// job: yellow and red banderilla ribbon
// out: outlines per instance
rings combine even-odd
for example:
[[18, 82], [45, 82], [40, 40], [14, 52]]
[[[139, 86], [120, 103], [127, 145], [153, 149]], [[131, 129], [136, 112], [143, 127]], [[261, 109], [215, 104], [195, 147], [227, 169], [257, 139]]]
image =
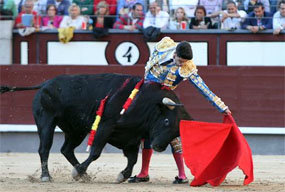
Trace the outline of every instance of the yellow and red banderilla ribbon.
[[108, 95], [103, 99], [101, 100], [98, 110], [96, 111], [96, 115], [97, 114], [94, 122], [92, 126], [88, 140], [88, 145], [86, 150], [87, 152], [89, 151], [92, 144], [94, 140], [95, 135], [99, 124], [103, 113], [105, 104], [109, 96]]
[[[103, 113], [105, 104], [109, 96], [108, 95], [103, 99], [101, 100], [100, 105], [96, 113], [97, 114], [94, 122], [92, 126], [88, 140], [88, 145], [86, 151], [88, 152], [90, 149], [94, 140], [95, 135]], [[141, 86], [144, 82], [144, 78], [137, 83], [135, 87], [132, 91], [130, 95], [127, 100], [123, 106], [123, 108], [120, 113], [122, 116], [127, 109], [128, 109], [132, 102], [139, 90]], [[125, 84], [125, 82], [123, 86], [124, 88]], [[127, 80], [126, 81], [127, 83]]]
[[135, 87], [132, 91], [130, 95], [127, 100], [123, 106], [123, 108], [120, 113], [122, 115], [124, 114], [127, 109], [128, 109], [132, 102], [134, 98], [138, 92], [141, 86], [144, 82], [144, 79], [141, 80], [137, 83]]

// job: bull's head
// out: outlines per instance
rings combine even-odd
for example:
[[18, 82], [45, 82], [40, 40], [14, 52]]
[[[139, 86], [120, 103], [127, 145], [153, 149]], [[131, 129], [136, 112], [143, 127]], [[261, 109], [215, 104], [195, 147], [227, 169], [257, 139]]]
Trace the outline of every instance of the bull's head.
[[164, 151], [170, 142], [175, 138], [179, 136], [179, 126], [180, 120], [185, 119], [191, 119], [191, 118], [185, 110], [183, 106], [179, 101], [177, 97], [173, 98], [177, 101], [175, 102], [171, 99], [167, 97], [164, 97], [161, 101], [160, 108], [159, 106], [160, 113], [154, 125], [155, 125], [150, 133], [152, 142], [152, 146], [154, 150], [159, 152]]
[[136, 130], [136, 133], [143, 133], [143, 137], [147, 137], [151, 139], [152, 143], [153, 149], [157, 151], [164, 151], [170, 142], [175, 138], [179, 136], [179, 123], [181, 119], [190, 120], [191, 118], [173, 91], [167, 90], [162, 90], [160, 85], [152, 83], [150, 84], [144, 84], [132, 104], [129, 108], [124, 114], [118, 122], [123, 127], [133, 127], [133, 130]]

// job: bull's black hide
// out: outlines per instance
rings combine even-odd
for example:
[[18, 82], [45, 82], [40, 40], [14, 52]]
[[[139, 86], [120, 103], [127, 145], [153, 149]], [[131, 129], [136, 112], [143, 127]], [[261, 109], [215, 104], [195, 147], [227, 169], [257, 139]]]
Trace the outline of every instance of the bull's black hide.
[[[177, 103], [180, 103], [174, 92], [166, 89], [161, 89], [161, 85], [156, 83], [147, 83], [143, 84], [139, 92], [131, 105], [124, 115], [120, 115], [122, 107], [136, 84], [141, 78], [128, 75], [112, 74], [98, 74], [96, 75], [63, 75], [47, 81], [38, 86], [22, 88], [18, 87], [1, 87], [1, 92], [24, 90], [39, 89], [33, 101], [33, 114], [38, 129], [40, 140], [39, 152], [42, 166], [42, 181], [49, 181], [50, 177], [47, 165], [49, 153], [53, 140], [54, 131], [56, 126], [60, 127], [65, 135], [65, 141], [60, 151], [74, 167], [73, 176], [81, 176], [85, 173], [90, 163], [99, 157], [106, 143], [109, 143], [117, 148], [122, 149], [124, 154], [128, 159], [128, 165], [119, 175], [118, 182], [122, 182], [131, 176], [133, 167], [137, 160], [140, 141], [143, 138], [149, 137], [152, 141], [153, 148], [158, 151], [164, 151], [170, 141], [179, 135], [179, 121], [182, 119], [191, 119], [183, 107], [177, 107], [171, 110], [162, 103], [162, 99], [166, 97]], [[97, 131], [88, 159], [81, 164], [79, 163], [74, 154], [74, 150], [83, 140], [90, 131], [96, 115], [96, 111], [101, 101], [106, 95], [109, 95], [102, 118]]]

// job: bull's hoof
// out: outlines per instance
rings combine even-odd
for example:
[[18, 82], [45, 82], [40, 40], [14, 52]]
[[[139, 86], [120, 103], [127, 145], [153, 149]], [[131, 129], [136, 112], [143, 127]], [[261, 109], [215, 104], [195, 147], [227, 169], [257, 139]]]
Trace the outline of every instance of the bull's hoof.
[[119, 173], [116, 180], [116, 184], [117, 182], [118, 184], [123, 182], [127, 180], [127, 179], [123, 177], [125, 176], [121, 173]]
[[80, 179], [80, 175], [77, 170], [75, 166], [72, 171], [72, 178], [76, 180], [76, 181]]
[[79, 176], [81, 177], [79, 177], [81, 182], [85, 182], [84, 183], [86, 182], [87, 183], [91, 181], [93, 179], [86, 173], [83, 174]]
[[85, 172], [82, 173], [78, 172], [77, 168], [79, 167], [77, 166], [75, 166], [72, 171], [72, 178], [77, 181], [80, 179], [84, 182], [89, 182], [91, 179], [91, 177]]
[[45, 176], [41, 177], [41, 182], [51, 182], [51, 178], [48, 176]]

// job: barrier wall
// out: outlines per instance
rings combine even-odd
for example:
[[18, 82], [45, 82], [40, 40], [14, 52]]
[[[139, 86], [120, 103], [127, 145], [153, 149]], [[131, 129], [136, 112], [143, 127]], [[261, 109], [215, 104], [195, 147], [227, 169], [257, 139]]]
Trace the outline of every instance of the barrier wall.
[[[208, 85], [231, 109], [237, 121], [240, 126], [255, 127], [284, 127], [284, 71], [284, 67], [240, 67], [210, 66], [206, 67], [200, 66], [199, 73]], [[124, 73], [143, 76], [144, 65], [132, 66], [121, 66], [117, 65], [105, 66], [59, 66], [37, 65], [29, 65], [25, 66], [19, 65], [12, 65], [10, 66], [0, 66], [1, 74], [1, 84], [6, 84], [14, 86], [28, 86], [35, 85], [61, 74], [85, 74], [108, 73]], [[10, 92], [0, 95], [1, 104], [0, 105], [0, 114], [1, 112], [0, 124], [34, 124], [31, 108], [32, 101], [35, 91], [23, 91], [21, 92]], [[216, 122], [220, 122], [222, 117], [218, 111], [208, 103], [198, 91], [187, 81], [184, 81], [175, 91], [186, 107], [189, 113], [197, 120]]]
[[[13, 42], [13, 64], [38, 64], [61, 65], [105, 65], [112, 64], [125, 65], [129, 66], [146, 63], [156, 42], [145, 42], [142, 34], [138, 32], [128, 32], [120, 30], [110, 30], [109, 35], [100, 39], [94, 39], [92, 32], [80, 31], [76, 32], [71, 42], [65, 44], [58, 42], [57, 31], [52, 31], [33, 34], [23, 38], [14, 31]], [[284, 62], [282, 59], [282, 50], [285, 50], [285, 33], [278, 35], [272, 35], [272, 31], [268, 31], [257, 34], [248, 33], [247, 31], [241, 30], [234, 33], [230, 33], [226, 31], [212, 30], [205, 30], [201, 31], [189, 30], [182, 32], [175, 32], [165, 30], [158, 39], [168, 36], [172, 37], [177, 42], [184, 40], [191, 42], [194, 56], [194, 62], [199, 66], [217, 65], [240, 66], [283, 66]]]

